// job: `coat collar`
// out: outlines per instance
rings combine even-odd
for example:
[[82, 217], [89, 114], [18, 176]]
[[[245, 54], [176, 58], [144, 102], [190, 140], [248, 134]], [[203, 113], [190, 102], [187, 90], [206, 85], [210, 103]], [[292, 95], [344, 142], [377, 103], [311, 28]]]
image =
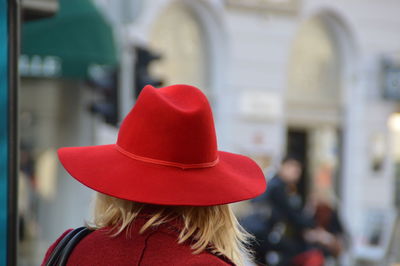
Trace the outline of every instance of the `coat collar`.
[[[166, 233], [174, 236], [178, 238], [180, 233], [184, 227], [184, 223], [182, 217], [176, 217], [162, 224], [154, 227], [147, 229], [153, 231], [158, 231]], [[135, 227], [139, 229], [152, 217], [151, 210], [147, 209], [139, 214], [133, 222]], [[207, 252], [217, 257], [230, 265], [235, 266], [235, 265], [228, 257], [219, 254], [215, 254], [211, 252], [212, 248], [210, 247], [206, 248], [206, 252]], [[186, 241], [186, 244], [191, 245], [195, 240], [192, 236]]]

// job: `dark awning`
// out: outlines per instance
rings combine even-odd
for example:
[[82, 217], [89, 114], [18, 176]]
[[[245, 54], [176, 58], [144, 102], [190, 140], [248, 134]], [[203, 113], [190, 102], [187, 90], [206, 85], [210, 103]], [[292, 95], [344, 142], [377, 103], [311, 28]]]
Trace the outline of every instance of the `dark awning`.
[[54, 17], [25, 23], [22, 28], [21, 74], [31, 76], [59, 76], [68, 78], [81, 79], [86, 77], [90, 66], [95, 65], [108, 65], [113, 66], [117, 64], [117, 55], [111, 26], [107, 23], [102, 15], [90, 0], [60, 0], [60, 10]]

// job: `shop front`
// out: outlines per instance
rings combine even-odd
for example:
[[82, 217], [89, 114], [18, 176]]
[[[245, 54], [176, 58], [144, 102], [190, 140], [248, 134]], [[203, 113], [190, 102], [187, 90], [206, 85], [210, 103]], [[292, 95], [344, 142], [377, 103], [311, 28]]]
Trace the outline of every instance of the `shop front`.
[[59, 163], [57, 157], [57, 148], [65, 146], [78, 146], [95, 144], [95, 126], [110, 116], [102, 108], [106, 103], [102, 97], [103, 90], [118, 90], [109, 79], [118, 67], [117, 52], [113, 30], [101, 13], [92, 2], [87, 0], [82, 1], [60, 0], [58, 12], [52, 17], [24, 22], [21, 26], [21, 55], [19, 59], [20, 80], [19, 109], [19, 159], [19, 189], [18, 194], [19, 206], [18, 216], [20, 223], [18, 257], [20, 265], [39, 265], [48, 246], [67, 228], [81, 226], [90, 216], [88, 209], [92, 196], [92, 192], [71, 179]]

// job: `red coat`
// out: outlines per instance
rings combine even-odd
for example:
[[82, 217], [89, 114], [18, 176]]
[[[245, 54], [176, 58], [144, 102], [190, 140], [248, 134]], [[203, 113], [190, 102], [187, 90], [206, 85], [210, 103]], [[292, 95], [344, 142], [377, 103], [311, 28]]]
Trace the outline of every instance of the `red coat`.
[[[106, 229], [96, 230], [84, 238], [74, 249], [69, 258], [67, 265], [70, 266], [113, 266], [138, 265], [142, 266], [163, 265], [179, 266], [183, 265], [214, 266], [218, 266], [235, 265], [224, 257], [218, 257], [206, 251], [196, 255], [192, 254], [193, 250], [190, 247], [189, 243], [178, 244], [177, 241], [179, 230], [175, 223], [166, 224], [159, 226], [155, 229], [149, 229], [141, 234], [137, 233], [146, 220], [144, 217], [138, 217], [135, 221], [131, 228], [131, 233], [128, 237], [126, 230], [116, 237], [111, 237], [106, 233]], [[46, 254], [42, 266], [44, 265], [54, 248], [64, 235], [68, 233], [71, 229], [65, 232], [51, 245]]]

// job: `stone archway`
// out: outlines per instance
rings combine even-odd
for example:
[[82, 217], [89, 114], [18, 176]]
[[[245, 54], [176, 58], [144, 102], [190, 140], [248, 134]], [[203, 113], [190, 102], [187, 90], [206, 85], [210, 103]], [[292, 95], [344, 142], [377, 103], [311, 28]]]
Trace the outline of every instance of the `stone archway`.
[[[354, 105], [348, 100], [354, 93], [353, 79], [349, 78], [354, 76], [354, 59], [352, 37], [342, 21], [336, 15], [329, 11], [324, 11], [310, 17], [302, 24], [295, 38], [290, 61], [288, 87], [286, 92], [287, 122], [289, 136], [292, 131], [305, 133], [307, 140], [307, 154], [303, 154], [308, 172], [309, 180], [303, 185], [305, 190], [325, 190], [325, 194], [336, 201], [348, 201], [346, 184], [349, 173], [348, 161], [351, 144], [354, 138], [354, 128], [350, 126], [349, 121], [354, 119]], [[292, 144], [288, 137], [288, 147]]]

